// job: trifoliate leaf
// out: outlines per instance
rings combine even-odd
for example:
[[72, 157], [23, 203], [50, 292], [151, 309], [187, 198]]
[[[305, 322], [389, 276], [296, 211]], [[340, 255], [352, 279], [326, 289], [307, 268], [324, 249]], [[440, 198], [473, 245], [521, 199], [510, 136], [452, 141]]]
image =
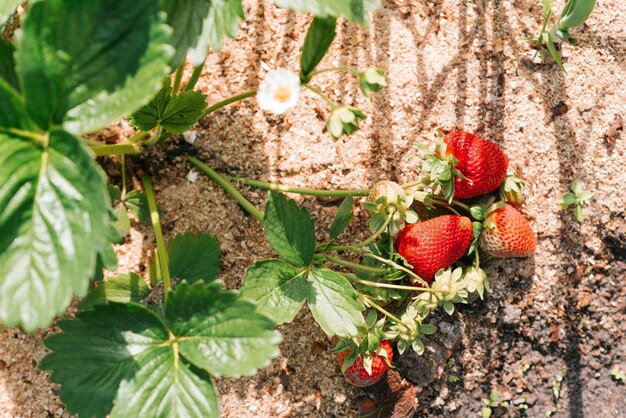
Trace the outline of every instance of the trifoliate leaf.
[[274, 259], [257, 262], [248, 268], [244, 274], [241, 292], [242, 297], [255, 301], [258, 311], [272, 319], [279, 325], [287, 322], [291, 322], [302, 307], [306, 299], [306, 271], [288, 264], [281, 260]]
[[93, 131], [108, 125], [112, 121], [136, 110], [148, 102], [160, 90], [162, 81], [169, 72], [168, 62], [174, 50], [168, 43], [171, 31], [164, 23], [158, 2], [151, 0], [94, 0], [79, 2], [68, 0], [47, 0], [32, 3], [23, 24], [16, 57], [18, 74], [31, 118], [44, 130], [55, 124], [63, 123], [70, 132], [77, 134]]
[[169, 261], [169, 267], [171, 276], [179, 279], [183, 279], [192, 282], [196, 280], [203, 280], [207, 282], [213, 281], [217, 278], [220, 267], [220, 255], [219, 242], [216, 237], [204, 233], [197, 235], [188, 232], [176, 235], [167, 245], [167, 249]]
[[221, 291], [221, 283], [213, 282], [208, 284], [198, 281], [190, 285], [184, 282], [177, 286], [174, 292], [170, 294], [166, 306], [166, 318], [171, 327], [171, 331], [177, 338], [180, 354], [196, 366], [206, 370], [215, 375], [220, 376], [238, 377], [244, 375], [252, 375], [260, 368], [267, 366], [272, 358], [278, 356], [279, 352], [277, 345], [282, 339], [281, 335], [274, 329], [275, 323], [255, 310], [255, 305], [238, 297], [236, 293], [228, 291]]
[[163, 87], [152, 101], [132, 115], [129, 119], [134, 126], [143, 131], [148, 131], [158, 126], [162, 126], [166, 130], [172, 133], [181, 133], [187, 130], [196, 123], [199, 118], [202, 117], [207, 106], [206, 97], [201, 91], [184, 91], [179, 93], [173, 94], [169, 77]]
[[75, 137], [56, 127], [50, 133], [40, 138], [41, 144], [32, 139], [0, 133], [0, 245], [0, 320], [7, 326], [19, 325], [28, 331], [48, 325], [55, 315], [63, 312], [74, 295], [84, 296], [96, 266], [96, 255], [109, 245], [108, 237], [110, 202], [105, 183], [105, 176], [90, 154]]
[[353, 217], [353, 197], [348, 195], [344, 200], [340, 206], [331, 226], [329, 234], [331, 240], [332, 240], [339, 236], [346, 228], [352, 219]]
[[361, 302], [357, 299], [355, 290], [344, 276], [326, 268], [313, 267], [309, 273], [307, 287], [307, 298], [309, 307], [314, 317], [326, 334], [330, 336], [337, 335], [341, 337], [355, 336], [360, 328], [367, 327], [361, 313], [365, 308]]
[[257, 368], [264, 366], [279, 353], [276, 345], [281, 339], [271, 320], [254, 311], [254, 305], [238, 298], [234, 292], [222, 292], [219, 283], [206, 284], [200, 281], [190, 285], [182, 281], [169, 296], [163, 320], [144, 306], [132, 303], [124, 304], [114, 302], [95, 306], [93, 310], [80, 312], [75, 320], [59, 322], [62, 333], [47, 338], [45, 344], [53, 351], [42, 360], [40, 367], [52, 372], [51, 380], [61, 384], [60, 396], [70, 412], [80, 416], [113, 417], [141, 416], [150, 418], [163, 416], [216, 418], [220, 416], [216, 388], [208, 372], [230, 376], [253, 373]]
[[92, 309], [93, 307], [111, 302], [127, 303], [128, 302], [139, 302], [146, 298], [150, 293], [150, 289], [142, 277], [134, 273], [123, 273], [99, 283], [96, 287], [91, 289], [86, 297], [80, 302], [80, 308], [84, 310]]
[[309, 265], [312, 261], [315, 248], [315, 235], [314, 224], [306, 208], [299, 208], [296, 202], [279, 193], [270, 192], [265, 209], [264, 218], [264, 229], [265, 237], [277, 254], [293, 264], [304, 267]]
[[283, 8], [291, 8], [303, 12], [311, 12], [314, 16], [325, 17], [329, 16], [337, 18], [343, 16], [350, 20], [355, 21], [363, 25], [367, 25], [370, 21], [369, 13], [377, 10], [380, 6], [380, 0], [273, 0], [276, 5]]

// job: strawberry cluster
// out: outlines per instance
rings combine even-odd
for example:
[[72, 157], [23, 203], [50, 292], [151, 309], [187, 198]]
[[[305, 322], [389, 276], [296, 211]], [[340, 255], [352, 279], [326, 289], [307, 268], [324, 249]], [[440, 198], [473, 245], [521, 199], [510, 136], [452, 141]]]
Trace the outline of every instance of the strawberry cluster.
[[[391, 364], [393, 356], [390, 341], [395, 341], [400, 354], [411, 346], [419, 355], [424, 351], [422, 336], [434, 333], [437, 329], [428, 323], [428, 316], [439, 307], [451, 315], [456, 303], [468, 303], [472, 293], [483, 299], [485, 290], [491, 292], [486, 272], [480, 266], [479, 250], [493, 257], [528, 257], [536, 250], [536, 238], [528, 222], [516, 207], [524, 201], [521, 180], [515, 176], [507, 176], [509, 159], [498, 145], [467, 132], [453, 131], [442, 137], [433, 152], [422, 147], [423, 158], [422, 171], [427, 176], [420, 180], [403, 186], [387, 181], [378, 183], [371, 191], [365, 207], [373, 213], [369, 225], [373, 232], [386, 228], [379, 241], [368, 246], [364, 258], [368, 265], [391, 267], [384, 276], [366, 278], [378, 283], [379, 288], [357, 287], [358, 291], [368, 295], [369, 306], [386, 313], [380, 305], [402, 302], [399, 313], [386, 315], [369, 329], [351, 339], [343, 339], [336, 348], [345, 378], [355, 386], [361, 387], [376, 383]], [[420, 220], [417, 214], [440, 206], [452, 212]], [[382, 283], [407, 279], [416, 291], [402, 296], [403, 286]], [[421, 211], [414, 209], [418, 201], [422, 205]], [[377, 336], [372, 345], [372, 334]]]

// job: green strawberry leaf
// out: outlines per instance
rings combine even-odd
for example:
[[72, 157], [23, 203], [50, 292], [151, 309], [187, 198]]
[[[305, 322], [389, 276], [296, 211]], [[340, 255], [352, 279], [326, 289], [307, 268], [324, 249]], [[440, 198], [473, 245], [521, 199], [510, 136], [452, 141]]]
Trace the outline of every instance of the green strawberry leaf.
[[360, 328], [366, 327], [362, 312], [365, 308], [357, 298], [356, 292], [347, 279], [342, 275], [326, 268], [313, 267], [309, 272], [307, 286], [307, 299], [309, 307], [314, 317], [326, 334], [330, 336], [337, 335], [341, 337], [348, 337], [355, 336]]
[[264, 217], [264, 232], [266, 238], [276, 253], [291, 263], [303, 267], [308, 266], [312, 261], [315, 248], [315, 235], [314, 224], [306, 208], [299, 208], [295, 201], [280, 193], [269, 192]]
[[351, 221], [353, 217], [353, 197], [348, 195], [344, 200], [340, 206], [336, 215], [330, 228], [330, 241], [336, 238], [344, 231]]
[[96, 267], [96, 255], [110, 245], [108, 238], [110, 202], [105, 183], [105, 175], [79, 140], [59, 128], [54, 128], [49, 134], [38, 139], [42, 142], [37, 144], [34, 139], [0, 133], [0, 245], [0, 320], [7, 326], [21, 325], [27, 332], [48, 325], [55, 315], [63, 312], [74, 295], [83, 296]]
[[210, 46], [216, 50], [220, 50], [225, 36], [234, 38], [238, 30], [240, 18], [244, 18], [244, 11], [240, 0], [165, 0], [162, 7], [167, 14], [167, 22], [174, 30], [171, 43], [177, 51], [171, 61], [171, 65], [175, 68], [182, 64], [188, 52], [191, 63], [196, 66], [204, 63]]
[[158, 2], [151, 0], [92, 0], [85, 2], [66, 0], [47, 0], [32, 3], [23, 24], [16, 57], [18, 74], [23, 88], [28, 110], [34, 121], [45, 130], [55, 124], [63, 123], [68, 131], [77, 134], [94, 131], [146, 104], [159, 91], [162, 82], [169, 72], [168, 62], [174, 50], [168, 43], [171, 31], [163, 22]]
[[204, 233], [197, 235], [188, 232], [176, 235], [167, 245], [170, 273], [172, 277], [189, 281], [202, 280], [208, 283], [216, 279], [220, 269], [220, 255], [219, 242], [217, 238]]
[[114, 408], [109, 416], [113, 418], [140, 417], [144, 418], [177, 417], [220, 418], [219, 396], [215, 383], [208, 373], [190, 364], [167, 345], [143, 354], [137, 361], [138, 370], [131, 380], [123, 380], [120, 385]]
[[241, 292], [242, 297], [255, 301], [258, 311], [272, 319], [279, 325], [287, 322], [291, 322], [302, 307], [306, 299], [306, 271], [277, 259], [258, 261], [248, 268], [244, 274]]
[[145, 225], [151, 225], [151, 217], [150, 212], [145, 194], [141, 190], [135, 189], [126, 194], [126, 197], [124, 201], [125, 206]]
[[146, 298], [150, 293], [150, 289], [142, 277], [134, 273], [122, 273], [98, 284], [97, 287], [91, 289], [86, 297], [80, 303], [80, 308], [84, 310], [92, 309], [97, 305], [102, 305], [111, 302], [127, 303], [130, 302], [139, 302]]
[[337, 17], [344, 16], [349, 20], [358, 22], [362, 25], [367, 25], [370, 21], [369, 13], [377, 10], [380, 6], [380, 0], [273, 0], [278, 7], [295, 9], [301, 12], [310, 12], [314, 15], [320, 17]]
[[166, 130], [174, 134], [184, 132], [194, 125], [200, 117], [202, 117], [207, 106], [206, 97], [201, 91], [184, 91], [176, 94], [172, 94], [171, 80], [168, 77], [163, 87], [151, 102], [137, 111], [129, 118], [130, 122], [137, 128], [143, 131], [148, 131], [158, 126], [162, 126]]
[[310, 81], [310, 75], [326, 54], [336, 35], [335, 29], [336, 25], [336, 17], [314, 17], [309, 27], [304, 43], [300, 60], [300, 78], [303, 83]]
[[15, 63], [14, 58], [15, 48], [13, 44], [3, 39], [0, 39], [0, 78], [4, 79], [17, 93], [20, 90], [16, 72], [15, 71]]
[[104, 417], [109, 414], [112, 418], [134, 416], [149, 417], [173, 416], [219, 418], [219, 404], [215, 387], [209, 372], [231, 376], [253, 373], [257, 368], [265, 366], [278, 352], [276, 345], [281, 339], [271, 320], [254, 311], [254, 305], [238, 298], [234, 292], [222, 291], [218, 283], [205, 284], [199, 281], [191, 285], [181, 282], [171, 294], [166, 305], [163, 321], [145, 306], [132, 303], [124, 304], [112, 302], [78, 314], [75, 320], [59, 322], [62, 333], [46, 338], [45, 344], [52, 351], [41, 361], [40, 368], [53, 372], [50, 380], [61, 384], [60, 396], [70, 413], [82, 416]]
[[130, 220], [128, 216], [127, 210], [123, 203], [120, 202], [114, 206], [113, 211], [115, 218], [112, 224], [112, 226], [121, 237], [125, 236], [129, 233], [130, 229]]
[[62, 332], [49, 337], [43, 342], [52, 352], [41, 360], [40, 369], [52, 371], [51, 380], [62, 385], [60, 391], [60, 397], [70, 413], [85, 416], [105, 417], [112, 409], [122, 381], [132, 381], [139, 370], [150, 365], [150, 360], [160, 353], [173, 351], [172, 346], [160, 346], [169, 339], [168, 330], [158, 317], [145, 307], [139, 305], [111, 303], [112, 304], [96, 306], [94, 310], [78, 313], [75, 320], [62, 320], [58, 325]]
[[272, 358], [278, 357], [279, 351], [276, 345], [282, 341], [281, 335], [273, 329], [275, 325], [268, 317], [256, 312], [254, 303], [238, 298], [236, 293], [229, 291], [221, 291], [221, 283], [213, 282], [208, 284], [198, 281], [192, 284], [180, 283], [169, 297], [166, 306], [166, 320], [171, 326], [171, 332], [177, 336], [180, 354], [196, 366], [218, 376], [236, 377], [254, 374], [258, 368], [266, 367]]
[[2, 128], [15, 128], [29, 130], [33, 126], [26, 111], [23, 99], [15, 89], [9, 85], [9, 83], [2, 78], [0, 78], [0, 132], [2, 132]]

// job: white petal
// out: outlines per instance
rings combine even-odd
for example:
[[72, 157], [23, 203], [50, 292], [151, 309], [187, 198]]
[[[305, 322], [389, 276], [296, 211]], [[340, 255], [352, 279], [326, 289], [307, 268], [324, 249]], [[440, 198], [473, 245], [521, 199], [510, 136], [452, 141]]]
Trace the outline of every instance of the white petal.
[[187, 180], [191, 183], [193, 183], [197, 180], [198, 174], [198, 173], [193, 170], [190, 170], [187, 176]]
[[260, 84], [257, 94], [257, 98], [260, 108], [266, 111], [277, 114], [283, 114], [294, 108], [298, 102], [300, 90], [300, 81], [298, 75], [290, 71], [283, 69], [277, 69], [269, 72]]

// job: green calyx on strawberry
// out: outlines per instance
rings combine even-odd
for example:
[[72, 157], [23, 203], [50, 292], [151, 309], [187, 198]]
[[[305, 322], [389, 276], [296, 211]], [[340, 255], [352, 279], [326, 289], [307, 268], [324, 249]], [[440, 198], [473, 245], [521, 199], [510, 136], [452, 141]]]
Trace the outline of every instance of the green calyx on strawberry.
[[[371, 231], [376, 232], [387, 223], [390, 235], [395, 236], [405, 224], [412, 224], [419, 220], [417, 215], [411, 208], [413, 201], [413, 194], [407, 194], [403, 188], [397, 183], [390, 181], [381, 181], [376, 183], [369, 193], [368, 200], [364, 205], [366, 209], [373, 213], [368, 222]], [[392, 219], [387, 222], [388, 217]]]
[[437, 145], [434, 153], [427, 154], [422, 169], [430, 174], [430, 178], [435, 184], [440, 185], [444, 196], [450, 201], [455, 197], [462, 199], [478, 196], [490, 193], [498, 188], [506, 176], [508, 165], [508, 159], [499, 146], [470, 133], [462, 131], [454, 131], [445, 135]]
[[520, 206], [524, 201], [524, 189], [522, 180], [518, 176], [514, 175], [510, 175], [505, 178], [500, 187], [499, 193], [501, 200], [509, 203], [515, 206]]
[[476, 293], [482, 299], [484, 299], [484, 295], [485, 289], [488, 293], [492, 293], [491, 287], [486, 273], [483, 269], [474, 266], [466, 268], [464, 273], [465, 289], [470, 293]]
[[470, 206], [469, 210], [472, 217], [476, 220], [472, 222], [472, 240], [467, 254], [471, 254], [476, 250], [480, 243], [480, 239], [486, 226], [492, 226], [486, 219], [487, 215], [495, 210], [502, 208], [506, 202], [502, 201], [495, 201], [495, 197], [491, 196], [487, 198], [482, 198], [480, 202]]
[[424, 345], [421, 337], [425, 335], [433, 335], [436, 331], [436, 326], [424, 323], [425, 316], [422, 316], [414, 304], [410, 304], [406, 306], [405, 310], [400, 317], [402, 323], [395, 323], [389, 327], [385, 334], [390, 339], [397, 340], [397, 348], [399, 353], [403, 354], [409, 346], [419, 355], [422, 355], [424, 351]]
[[408, 225], [401, 230], [395, 241], [395, 245], [399, 254], [412, 266], [414, 272], [428, 283], [432, 283], [434, 277], [439, 270], [449, 267], [466, 253], [472, 240], [473, 226], [469, 218], [455, 215], [443, 215], [419, 223]]
[[443, 307], [444, 311], [450, 315], [455, 311], [454, 303], [467, 303], [468, 292], [467, 289], [467, 283], [464, 279], [463, 269], [460, 266], [452, 270], [452, 268], [442, 269], [437, 272], [434, 282], [430, 288], [435, 292], [425, 292], [418, 295], [414, 300], [415, 307], [418, 313], [424, 317], [439, 307]]
[[459, 160], [453, 155], [447, 153], [447, 146], [441, 138], [437, 143], [434, 152], [424, 145], [416, 144], [421, 152], [421, 157], [423, 160], [421, 171], [430, 174], [425, 183], [434, 185], [433, 189], [439, 186], [444, 197], [451, 202], [455, 195], [455, 178], [465, 178], [464, 174], [456, 168]]
[[332, 351], [338, 353], [338, 358], [341, 369], [348, 382], [357, 387], [364, 387], [369, 386], [379, 381], [392, 364], [393, 356], [393, 349], [389, 340], [385, 339], [385, 335], [382, 329], [384, 325], [385, 319], [377, 320], [377, 315], [375, 311], [370, 311], [366, 317], [366, 321], [368, 328], [352, 339], [342, 339]]

